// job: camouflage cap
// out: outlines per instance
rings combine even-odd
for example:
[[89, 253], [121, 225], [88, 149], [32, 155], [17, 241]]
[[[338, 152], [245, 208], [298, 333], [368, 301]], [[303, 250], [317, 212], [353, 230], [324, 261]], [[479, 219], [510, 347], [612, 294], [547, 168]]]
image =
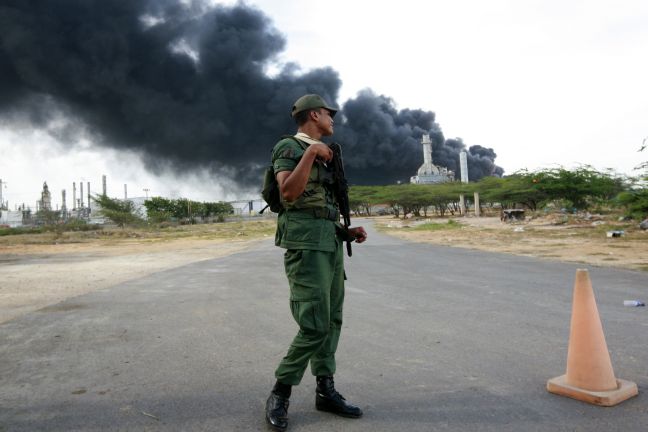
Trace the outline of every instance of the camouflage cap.
[[324, 108], [331, 112], [332, 117], [337, 113], [338, 109], [330, 106], [327, 103], [322, 97], [316, 94], [308, 94], [299, 98], [294, 104], [292, 108], [291, 115], [293, 117], [300, 112], [310, 109]]

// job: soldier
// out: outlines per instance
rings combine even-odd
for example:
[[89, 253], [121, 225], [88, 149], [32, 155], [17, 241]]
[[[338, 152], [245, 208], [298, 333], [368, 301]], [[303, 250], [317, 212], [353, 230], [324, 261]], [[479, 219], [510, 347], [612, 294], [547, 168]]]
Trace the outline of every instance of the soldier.
[[320, 95], [308, 94], [298, 99], [292, 107], [292, 116], [299, 127], [296, 136], [280, 140], [273, 149], [272, 160], [274, 171], [279, 187], [283, 209], [279, 214], [275, 242], [277, 246], [287, 249], [284, 255], [284, 265], [290, 288], [290, 308], [299, 330], [275, 372], [276, 383], [266, 403], [265, 416], [270, 427], [281, 432], [287, 428], [287, 414], [292, 385], [299, 385], [310, 360], [311, 373], [316, 377], [316, 409], [351, 418], [363, 416], [361, 409], [348, 403], [334, 387], [333, 376], [336, 370], [335, 355], [341, 330], [345, 279], [342, 242], [350, 238], [361, 244], [366, 240], [367, 234], [363, 227], [349, 228], [347, 232], [339, 222], [340, 215], [332, 189], [333, 175], [327, 164], [332, 158], [332, 150], [319, 139], [333, 134], [333, 118], [338, 110], [328, 105]]

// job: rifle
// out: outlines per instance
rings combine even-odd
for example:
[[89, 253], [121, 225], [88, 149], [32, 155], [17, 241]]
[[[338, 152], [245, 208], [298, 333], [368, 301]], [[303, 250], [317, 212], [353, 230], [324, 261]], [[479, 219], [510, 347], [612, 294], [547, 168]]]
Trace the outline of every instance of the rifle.
[[331, 143], [329, 146], [333, 153], [332, 163], [334, 178], [334, 194], [338, 202], [340, 213], [343, 218], [344, 226], [347, 236], [346, 235], [347, 253], [350, 258], [352, 255], [351, 243], [355, 239], [347, 232], [350, 225], [350, 210], [348, 194], [348, 184], [345, 176], [342, 155], [341, 146], [337, 143]]

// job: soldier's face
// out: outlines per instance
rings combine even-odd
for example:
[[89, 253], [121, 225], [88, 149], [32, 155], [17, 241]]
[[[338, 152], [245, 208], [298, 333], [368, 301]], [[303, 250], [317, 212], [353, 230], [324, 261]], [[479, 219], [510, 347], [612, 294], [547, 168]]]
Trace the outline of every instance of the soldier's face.
[[319, 111], [317, 122], [318, 127], [322, 134], [322, 136], [329, 136], [333, 134], [334, 127], [333, 129], [334, 122], [330, 112], [326, 109], [322, 108]]

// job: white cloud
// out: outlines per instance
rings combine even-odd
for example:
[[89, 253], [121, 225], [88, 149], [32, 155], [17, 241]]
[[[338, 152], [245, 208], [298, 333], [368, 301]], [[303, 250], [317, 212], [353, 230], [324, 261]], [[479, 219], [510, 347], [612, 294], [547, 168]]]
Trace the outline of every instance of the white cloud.
[[11, 209], [24, 203], [28, 207], [34, 208], [42, 190], [43, 183], [47, 182], [51, 193], [53, 207], [60, 206], [62, 201], [61, 190], [66, 189], [66, 199], [68, 208], [72, 203], [72, 183], [77, 182], [77, 194], [81, 193], [79, 183], [83, 181], [84, 193], [84, 201], [87, 201], [87, 182], [91, 183], [91, 194], [102, 193], [102, 175], [107, 175], [107, 194], [112, 197], [124, 198], [124, 184], [127, 184], [128, 197], [145, 196], [163, 196], [173, 198], [188, 197], [195, 200], [204, 201], [234, 200], [239, 196], [250, 196], [253, 192], [238, 189], [228, 181], [219, 180], [207, 171], [194, 171], [180, 175], [167, 168], [162, 167], [160, 173], [156, 174], [146, 170], [140, 156], [132, 152], [120, 151], [92, 146], [87, 141], [71, 147], [62, 145], [44, 131], [34, 130], [16, 130], [2, 129], [0, 134], [0, 177], [6, 185], [3, 191], [3, 200], [8, 201]]
[[461, 0], [452, 2], [405, 0], [390, 3], [332, 0], [323, 3], [258, 0], [253, 2], [272, 17], [279, 29], [287, 34], [288, 44], [282, 59], [299, 61], [306, 69], [331, 65], [343, 79], [342, 102], [366, 86], [393, 98], [400, 108], [421, 108], [435, 111], [446, 137], [462, 137], [467, 144], [494, 148], [498, 156], [497, 163], [510, 172], [523, 168], [533, 169], [552, 164], [565, 165], [590, 164], [601, 169], [609, 167], [632, 175], [637, 162], [637, 150], [648, 133], [648, 83], [648, 57], [644, 54], [648, 41], [648, 3], [634, 0], [574, 2], [555, 1], [493, 1]]

